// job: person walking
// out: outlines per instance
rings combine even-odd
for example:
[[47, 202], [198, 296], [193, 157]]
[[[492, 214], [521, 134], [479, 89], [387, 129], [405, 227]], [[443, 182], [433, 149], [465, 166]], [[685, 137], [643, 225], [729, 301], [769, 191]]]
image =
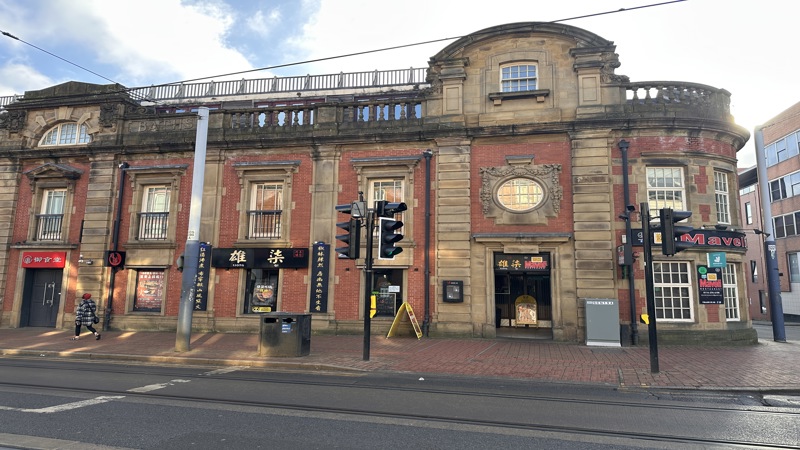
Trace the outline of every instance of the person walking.
[[82, 297], [82, 300], [76, 312], [75, 329], [75, 335], [71, 340], [78, 340], [81, 330], [81, 326], [86, 326], [87, 329], [94, 334], [96, 340], [100, 340], [101, 336], [99, 332], [97, 332], [93, 325], [99, 323], [99, 319], [96, 313], [97, 308], [96, 304], [89, 293], [85, 293]]

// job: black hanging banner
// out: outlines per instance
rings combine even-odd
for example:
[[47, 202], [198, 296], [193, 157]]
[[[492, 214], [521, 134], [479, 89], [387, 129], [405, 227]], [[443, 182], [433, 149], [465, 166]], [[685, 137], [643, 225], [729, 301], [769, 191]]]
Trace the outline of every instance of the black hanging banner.
[[208, 285], [210, 273], [212, 247], [209, 243], [200, 242], [198, 264], [195, 282], [194, 311], [206, 311], [207, 307], [208, 289]]
[[313, 282], [313, 286], [311, 290], [310, 307], [310, 312], [323, 313], [327, 312], [329, 280], [330, 260], [330, 245], [323, 243], [314, 243], [312, 250], [312, 258], [311, 271]]

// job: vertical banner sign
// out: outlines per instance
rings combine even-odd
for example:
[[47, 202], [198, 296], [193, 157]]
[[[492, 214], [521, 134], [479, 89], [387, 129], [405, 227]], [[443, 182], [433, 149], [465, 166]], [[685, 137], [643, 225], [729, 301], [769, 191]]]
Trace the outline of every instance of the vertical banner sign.
[[722, 269], [699, 265], [697, 269], [699, 304], [724, 304], [724, 299], [722, 273]]
[[211, 245], [207, 243], [201, 242], [199, 248], [198, 266], [195, 281], [194, 311], [207, 311], [208, 286], [210, 273], [212, 249]]
[[313, 247], [311, 270], [313, 282], [311, 291], [310, 308], [310, 312], [327, 313], [330, 252], [330, 245], [323, 243], [315, 243]]

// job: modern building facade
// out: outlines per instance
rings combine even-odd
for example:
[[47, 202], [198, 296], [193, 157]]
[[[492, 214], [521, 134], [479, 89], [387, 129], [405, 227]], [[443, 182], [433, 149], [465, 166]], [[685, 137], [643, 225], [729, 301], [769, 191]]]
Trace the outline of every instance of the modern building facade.
[[[185, 249], [193, 176], [204, 171], [200, 239], [203, 243], [192, 324], [195, 328], [225, 332], [258, 330], [261, 311], [311, 312], [314, 333], [361, 333], [368, 297], [376, 295], [377, 313], [371, 321], [376, 334], [387, 331], [402, 304], [411, 305], [428, 335], [490, 337], [512, 334], [580, 342], [587, 338], [587, 301], [616, 308], [621, 343], [647, 338], [646, 326], [637, 322], [647, 303], [641, 237], [643, 204], [656, 219], [660, 208], [691, 211], [693, 248], [668, 258], [653, 246], [654, 300], [660, 340], [688, 342], [755, 342], [746, 290], [746, 239], [740, 222], [736, 154], [750, 137], [731, 117], [727, 90], [683, 82], [633, 82], [615, 71], [621, 65], [613, 43], [584, 29], [554, 23], [517, 23], [480, 30], [445, 47], [421, 69], [132, 88], [71, 82], [25, 94], [7, 103], [0, 117], [1, 230], [0, 281], [4, 286], [0, 327], [71, 326], [78, 297], [85, 291], [100, 299], [105, 325], [116, 330], [175, 329], [181, 292], [178, 259]], [[373, 283], [366, 287], [364, 247], [355, 261], [336, 257], [338, 224], [350, 218], [334, 207], [362, 199], [369, 208], [378, 201], [405, 202], [409, 208], [400, 214], [403, 252], [391, 259], [375, 259]], [[198, 108], [210, 109], [205, 162], [194, 164]], [[720, 267], [710, 264], [709, 253], [725, 254]]]
[[[800, 227], [800, 175], [800, 145], [800, 104], [799, 102], [766, 122], [761, 128], [764, 141], [764, 150], [773, 228], [777, 252], [778, 270], [780, 276], [781, 300], [784, 316], [792, 321], [800, 318]], [[742, 210], [744, 227], [763, 230], [763, 220], [758, 183], [758, 174], [755, 167], [741, 173], [740, 178]], [[759, 276], [763, 262], [763, 249], [756, 255], [755, 248], [748, 251], [751, 267], [756, 267], [755, 276], [753, 271], [749, 272], [748, 290], [751, 301], [758, 299], [756, 304], [751, 303], [751, 312], [753, 318], [769, 320], [769, 305], [765, 281]], [[758, 234], [759, 241], [753, 243], [752, 248], [764, 243], [759, 239], [764, 235]], [[760, 307], [762, 303], [766, 303], [765, 308]]]

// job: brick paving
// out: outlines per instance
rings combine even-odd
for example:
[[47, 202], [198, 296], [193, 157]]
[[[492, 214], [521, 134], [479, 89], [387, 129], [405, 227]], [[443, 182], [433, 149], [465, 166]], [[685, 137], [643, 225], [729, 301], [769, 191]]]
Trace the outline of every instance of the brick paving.
[[370, 342], [370, 360], [363, 361], [363, 336], [311, 336], [311, 354], [300, 357], [263, 357], [258, 355], [259, 334], [193, 333], [189, 352], [175, 352], [176, 332], [145, 332], [113, 331], [104, 333], [100, 342], [85, 332], [79, 341], [70, 341], [71, 331], [37, 328], [0, 329], [0, 355], [51, 358], [75, 358], [169, 363], [191, 365], [274, 367], [287, 369], [418, 373], [423, 374], [514, 378], [547, 382], [590, 383], [623, 387], [649, 387], [800, 392], [800, 344], [794, 342], [780, 343], [762, 339], [758, 345], [725, 347], [659, 346], [659, 373], [651, 373], [649, 347], [600, 347], [536, 340], [508, 339], [447, 339], [373, 336]]

